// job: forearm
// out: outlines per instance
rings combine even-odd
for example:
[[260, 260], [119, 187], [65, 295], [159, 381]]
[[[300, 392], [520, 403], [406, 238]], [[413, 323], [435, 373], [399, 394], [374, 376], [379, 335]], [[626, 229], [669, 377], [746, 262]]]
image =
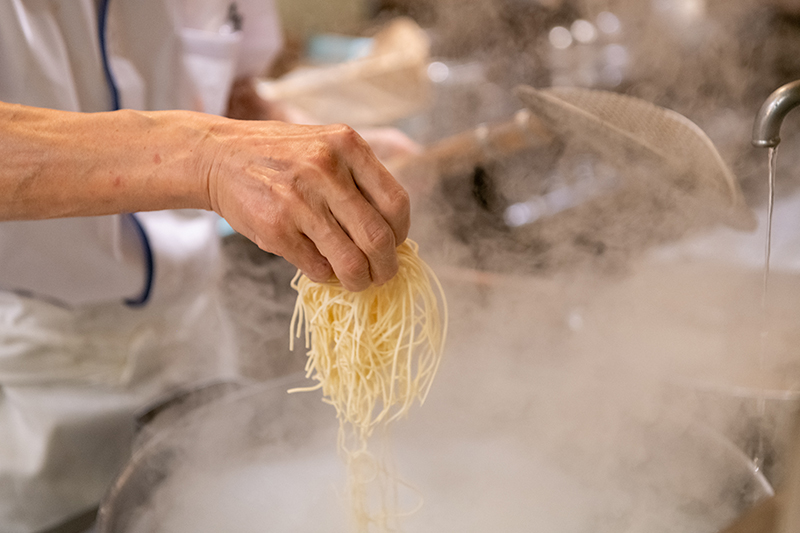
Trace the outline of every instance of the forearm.
[[71, 216], [85, 216], [175, 208], [209, 208], [206, 176], [198, 152], [208, 129], [203, 122], [211, 119], [203, 115], [180, 111], [158, 112], [121, 111], [105, 113], [74, 113], [0, 103], [0, 194], [0, 220], [53, 218]]
[[88, 216], [163, 209], [186, 208], [213, 209], [237, 230], [267, 251], [282, 255], [316, 281], [327, 281], [334, 273], [347, 289], [356, 290], [387, 281], [397, 272], [396, 245], [406, 240], [410, 221], [408, 194], [377, 159], [365, 141], [347, 125], [305, 126], [273, 121], [241, 121], [186, 111], [82, 113], [63, 112], [0, 103], [0, 220]]

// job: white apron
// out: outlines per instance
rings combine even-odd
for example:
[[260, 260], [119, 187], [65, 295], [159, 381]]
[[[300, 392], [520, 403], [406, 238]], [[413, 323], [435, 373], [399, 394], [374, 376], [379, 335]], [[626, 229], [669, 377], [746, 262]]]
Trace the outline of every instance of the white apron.
[[[215, 214], [195, 211], [166, 211], [128, 215], [0, 223], [0, 532], [29, 533], [48, 528], [97, 504], [128, 454], [133, 428], [133, 413], [173, 386], [235, 375], [235, 350], [217, 292], [220, 263]], [[104, 111], [119, 107], [146, 109], [186, 109], [223, 113], [233, 77], [260, 74], [280, 47], [281, 37], [273, 5], [269, 0], [237, 0], [243, 31], [237, 31], [229, 17], [229, 2], [217, 0], [110, 0], [102, 31], [97, 17], [102, 0], [0, 0], [0, 101], [84, 112]], [[104, 66], [111, 72], [111, 86]]]

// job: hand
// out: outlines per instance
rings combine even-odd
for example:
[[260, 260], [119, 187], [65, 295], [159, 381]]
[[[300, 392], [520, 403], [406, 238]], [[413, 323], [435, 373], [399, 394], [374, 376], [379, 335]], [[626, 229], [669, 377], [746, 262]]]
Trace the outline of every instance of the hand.
[[193, 208], [214, 209], [236, 229], [267, 251], [281, 255], [316, 281], [325, 282], [335, 275], [349, 291], [387, 282], [397, 271], [396, 247], [406, 239], [410, 222], [408, 193], [378, 161], [369, 146], [354, 130], [346, 126], [305, 126], [265, 121], [240, 121], [185, 111], [142, 112], [127, 110], [104, 113], [76, 113], [0, 103], [0, 220], [26, 220], [78, 216], [91, 216], [165, 209]]
[[393, 277], [398, 268], [395, 248], [407, 238], [410, 221], [409, 195], [376, 158], [369, 146], [353, 129], [343, 125], [323, 126], [307, 126], [273, 122], [236, 121], [219, 119], [212, 127], [201, 147], [202, 169], [206, 176], [210, 207], [226, 219], [234, 229], [252, 240], [262, 249], [282, 256], [295, 265], [314, 281], [325, 282], [335, 275], [346, 289], [356, 291], [365, 289], [371, 283], [382, 284]]

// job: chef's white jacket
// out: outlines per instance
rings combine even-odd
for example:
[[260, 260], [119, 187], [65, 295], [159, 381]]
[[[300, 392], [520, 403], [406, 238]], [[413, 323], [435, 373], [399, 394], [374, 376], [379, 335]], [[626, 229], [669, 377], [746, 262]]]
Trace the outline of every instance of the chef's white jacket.
[[[214, 214], [184, 210], [109, 216], [0, 223], [0, 531], [11, 533], [40, 531], [96, 504], [128, 454], [134, 411], [174, 384], [233, 373], [232, 347], [215, 289], [220, 264]], [[265, 69], [282, 43], [277, 18], [271, 0], [236, 0], [242, 27], [231, 13], [229, 0], [0, 0], [0, 101], [82, 112], [110, 111], [118, 107], [145, 109], [188, 109], [222, 114], [232, 81], [238, 75], [257, 75]]]

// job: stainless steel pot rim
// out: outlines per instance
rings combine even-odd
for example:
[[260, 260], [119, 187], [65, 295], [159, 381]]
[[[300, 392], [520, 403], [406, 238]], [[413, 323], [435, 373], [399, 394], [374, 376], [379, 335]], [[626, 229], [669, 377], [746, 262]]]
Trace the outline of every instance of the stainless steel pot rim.
[[265, 391], [281, 389], [287, 391], [291, 388], [301, 385], [307, 385], [309, 381], [303, 373], [295, 373], [286, 376], [262, 382], [242, 383], [241, 387], [232, 390], [214, 402], [197, 407], [194, 411], [187, 413], [183, 418], [184, 423], [177, 427], [167, 428], [151, 437], [146, 444], [135, 450], [101, 501], [97, 514], [97, 531], [101, 533], [109, 530], [109, 525], [112, 518], [111, 514], [115, 503], [131, 478], [145, 461], [152, 455], [154, 449], [164, 446], [180, 428], [194, 423], [212, 409], [239, 401], [244, 398]]

